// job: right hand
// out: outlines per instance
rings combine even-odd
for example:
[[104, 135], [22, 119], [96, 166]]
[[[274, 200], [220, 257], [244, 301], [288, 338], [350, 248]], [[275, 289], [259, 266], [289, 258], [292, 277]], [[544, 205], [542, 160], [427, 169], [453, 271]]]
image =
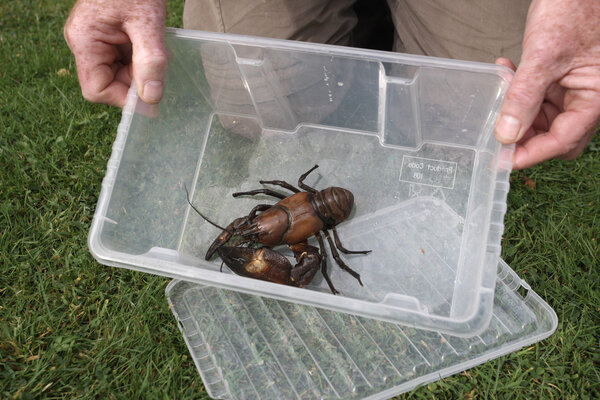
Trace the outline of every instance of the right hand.
[[64, 28], [64, 37], [75, 58], [78, 76], [83, 96], [88, 101], [124, 107], [132, 78], [135, 82], [139, 97], [148, 104], [158, 103], [162, 96], [167, 60], [163, 39], [166, 9], [165, 0], [78, 0], [72, 10]]

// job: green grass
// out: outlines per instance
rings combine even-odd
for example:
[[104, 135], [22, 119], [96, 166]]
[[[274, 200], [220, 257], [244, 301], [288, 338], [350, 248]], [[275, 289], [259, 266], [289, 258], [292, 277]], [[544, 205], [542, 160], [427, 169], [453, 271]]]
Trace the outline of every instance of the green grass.
[[[87, 103], [80, 95], [74, 62], [62, 38], [62, 28], [71, 4], [70, 0], [2, 2], [0, 8], [0, 398], [208, 398], [163, 296], [168, 279], [97, 264], [87, 250], [86, 238], [120, 115], [119, 109]], [[401, 396], [410, 399], [449, 398], [568, 398], [597, 398], [600, 394], [600, 262], [600, 139], [598, 135], [581, 157], [572, 162], [552, 161], [512, 176], [502, 256], [556, 311], [560, 320], [557, 332], [543, 342]], [[181, 1], [170, 0], [168, 25], [180, 26]]]

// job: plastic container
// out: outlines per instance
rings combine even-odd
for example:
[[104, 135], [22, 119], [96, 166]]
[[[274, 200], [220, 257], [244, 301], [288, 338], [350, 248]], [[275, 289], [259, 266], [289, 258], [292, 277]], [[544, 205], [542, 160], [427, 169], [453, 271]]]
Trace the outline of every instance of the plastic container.
[[[332, 46], [169, 29], [164, 40], [170, 56], [163, 99], [156, 108], [145, 105], [131, 88], [108, 166], [89, 237], [89, 249], [99, 262], [185, 280], [464, 336], [472, 336], [485, 329], [491, 317], [495, 277], [513, 148], [500, 145], [493, 137], [493, 126], [511, 71], [500, 66], [421, 57]], [[337, 226], [343, 245], [350, 249], [372, 249], [370, 255], [341, 255], [348, 265], [361, 274], [364, 287], [329, 259], [329, 274], [340, 295], [334, 296], [319, 272], [311, 284], [302, 289], [233, 275], [218, 258], [205, 262], [206, 249], [221, 231], [208, 223], [189, 208], [184, 187], [189, 188], [196, 208], [223, 227], [261, 203], [275, 204], [269, 196], [233, 198], [231, 193], [260, 188], [259, 180], [284, 180], [296, 186], [299, 176], [317, 163], [320, 167], [306, 178], [306, 183], [320, 190], [330, 186], [341, 186], [353, 192], [355, 207], [348, 219]], [[273, 189], [291, 195], [286, 189], [272, 185]]]
[[[517, 276], [504, 262], [500, 260], [492, 320], [487, 330], [474, 338], [461, 338], [316, 308], [173, 280], [166, 289], [171, 310], [177, 319], [184, 338], [209, 395], [214, 398], [231, 400], [244, 399], [386, 399], [425, 384], [462, 371], [546, 338], [556, 329], [558, 321], [555, 312]], [[525, 290], [525, 298], [518, 293]]]

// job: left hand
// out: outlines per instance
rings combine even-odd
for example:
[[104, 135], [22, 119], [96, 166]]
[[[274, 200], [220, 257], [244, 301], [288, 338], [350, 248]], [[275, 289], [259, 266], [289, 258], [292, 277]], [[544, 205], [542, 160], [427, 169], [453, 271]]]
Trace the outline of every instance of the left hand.
[[[513, 164], [513, 169], [523, 169], [552, 158], [573, 159], [577, 157], [594, 135], [600, 119], [600, 0], [533, 0], [528, 13], [523, 43], [522, 58], [507, 92], [495, 126], [495, 137], [502, 143], [516, 143]], [[508, 59], [500, 58], [495, 62], [516, 69]]]

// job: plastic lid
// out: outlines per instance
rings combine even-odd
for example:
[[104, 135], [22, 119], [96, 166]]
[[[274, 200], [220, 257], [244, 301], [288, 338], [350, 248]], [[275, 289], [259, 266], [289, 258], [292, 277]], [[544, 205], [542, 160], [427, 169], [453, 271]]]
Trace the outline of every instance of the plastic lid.
[[425, 384], [459, 372], [546, 338], [557, 328], [557, 314], [531, 289], [523, 298], [516, 289], [529, 287], [500, 259], [492, 320], [487, 330], [474, 338], [460, 338], [444, 334], [410, 328], [346, 314], [179, 281], [171, 281], [166, 291], [171, 309], [177, 320], [188, 348], [210, 397], [222, 399], [324, 399], [332, 398], [355, 399], [386, 399]]

